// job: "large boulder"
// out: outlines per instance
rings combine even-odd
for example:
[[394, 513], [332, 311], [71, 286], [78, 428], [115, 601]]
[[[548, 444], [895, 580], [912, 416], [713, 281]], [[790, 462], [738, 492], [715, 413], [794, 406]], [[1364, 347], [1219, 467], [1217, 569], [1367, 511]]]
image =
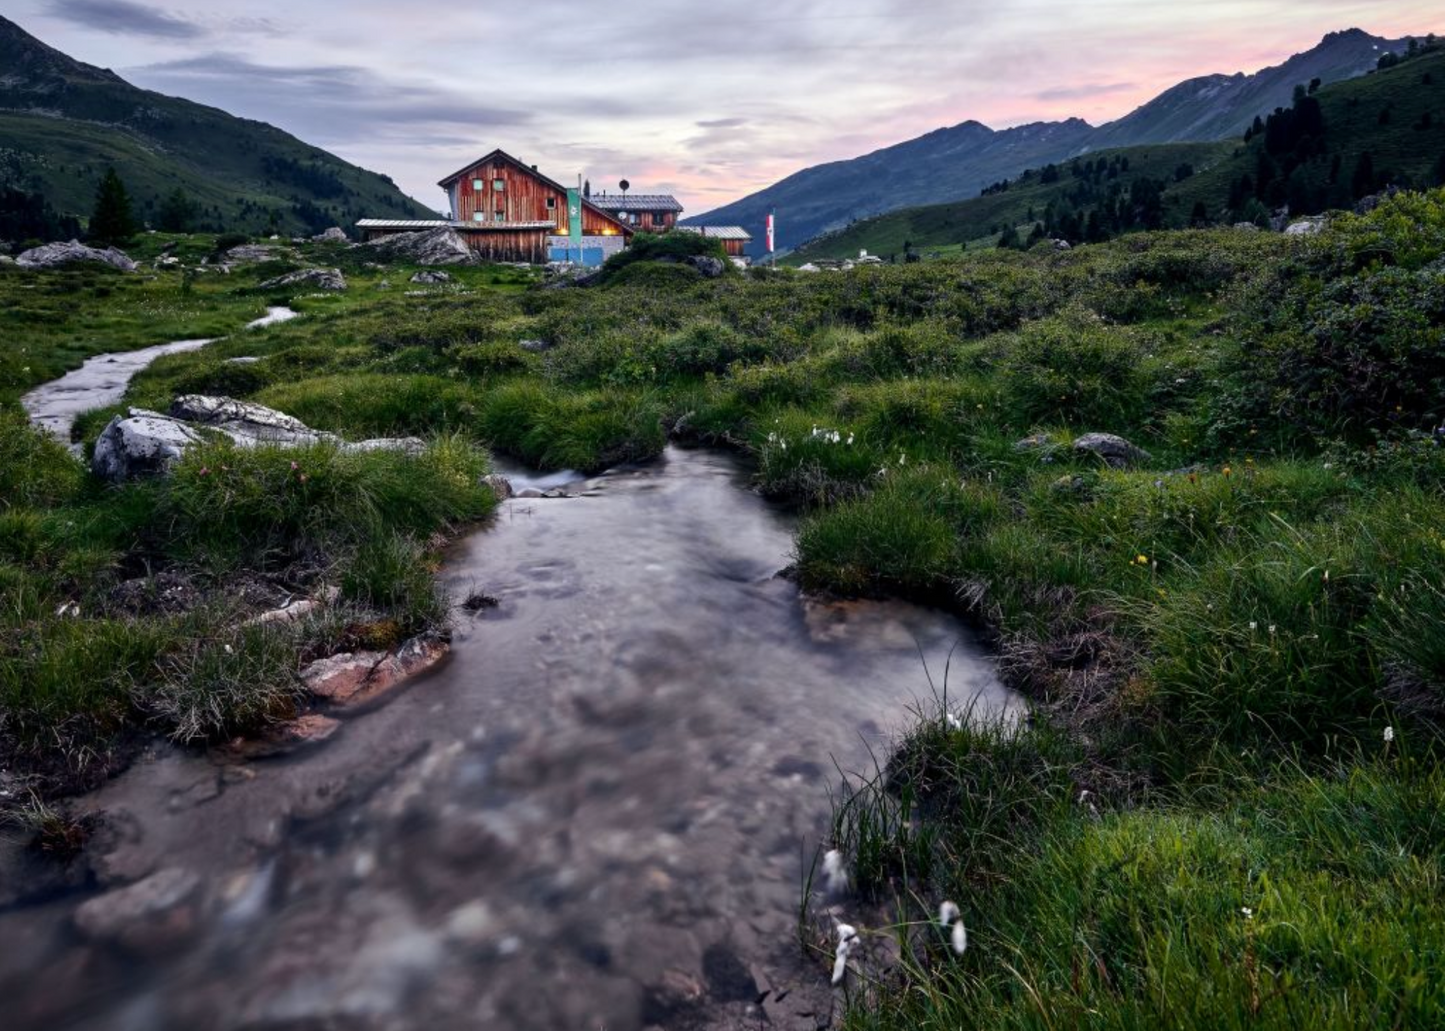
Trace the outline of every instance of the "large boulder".
[[321, 233], [311, 237], [311, 242], [334, 243], [348, 243], [348, 238], [344, 230], [339, 227], [333, 226]]
[[1283, 231], [1285, 235], [1294, 236], [1315, 235], [1322, 231], [1326, 223], [1325, 216], [1310, 216], [1289, 224]]
[[138, 264], [114, 246], [103, 249], [92, 248], [73, 240], [65, 243], [57, 242], [47, 244], [22, 252], [15, 261], [21, 267], [31, 269], [49, 269], [76, 262], [91, 261], [104, 263], [123, 271], [135, 271]]
[[197, 395], [182, 395], [174, 400], [168, 412], [171, 418], [218, 429], [235, 439], [244, 438], [251, 443], [274, 443], [300, 445], [338, 440], [333, 434], [312, 430], [298, 419], [262, 405], [221, 397]]
[[447, 226], [430, 230], [393, 234], [359, 245], [376, 251], [393, 261], [400, 261], [423, 265], [448, 265], [473, 263], [477, 258], [459, 233]]
[[1102, 433], [1087, 433], [1075, 439], [1072, 446], [1075, 452], [1095, 455], [1112, 468], [1122, 468], [1149, 461], [1152, 456], [1145, 450], [1114, 434]]
[[727, 264], [724, 260], [715, 257], [702, 255], [694, 255], [687, 258], [685, 264], [695, 269], [706, 278], [718, 278], [724, 274]]
[[97, 439], [91, 469], [99, 477], [115, 482], [167, 473], [189, 446], [209, 440], [227, 439], [241, 447], [269, 446], [296, 447], [327, 443], [346, 453], [365, 453], [385, 450], [415, 456], [425, 451], [426, 443], [418, 438], [378, 438], [349, 443], [329, 432], [312, 429], [296, 418], [261, 405], [218, 396], [184, 395], [174, 401], [168, 415], [141, 409], [130, 409], [126, 417], [115, 417]]
[[187, 448], [206, 439], [201, 433], [182, 422], [157, 413], [138, 409], [131, 409], [127, 417], [114, 417], [97, 439], [92, 458], [92, 471], [99, 477], [114, 482], [165, 473], [181, 458]]
[[343, 291], [347, 289], [347, 283], [339, 268], [307, 268], [279, 276], [260, 284], [261, 289], [271, 289], [280, 287], [308, 285], [318, 289], [330, 291]]

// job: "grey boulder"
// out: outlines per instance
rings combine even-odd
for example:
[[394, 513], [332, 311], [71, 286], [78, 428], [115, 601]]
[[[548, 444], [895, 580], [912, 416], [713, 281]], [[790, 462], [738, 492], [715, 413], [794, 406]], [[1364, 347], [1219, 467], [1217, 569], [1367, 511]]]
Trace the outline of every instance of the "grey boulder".
[[685, 264], [695, 269], [706, 278], [717, 278], [723, 275], [726, 269], [726, 262], [719, 258], [702, 255], [693, 255], [686, 259]]
[[127, 417], [114, 417], [99, 436], [92, 455], [92, 470], [98, 477], [114, 482], [165, 473], [181, 458], [187, 448], [205, 440], [202, 434], [186, 424], [157, 413], [139, 409], [131, 409]]
[[298, 419], [262, 405], [221, 397], [198, 395], [182, 395], [174, 400], [169, 411], [170, 418], [221, 430], [234, 439], [245, 438], [245, 442], [257, 443], [309, 444], [337, 440], [332, 434], [312, 430]]
[[347, 243], [348, 238], [344, 230], [339, 227], [334, 226], [325, 230], [325, 231], [310, 238], [312, 242]]
[[88, 261], [100, 262], [127, 272], [136, 270], [138, 264], [114, 246], [103, 249], [92, 248], [73, 240], [65, 243], [60, 242], [50, 243], [22, 252], [15, 261], [20, 267], [31, 269], [50, 269], [77, 262]]
[[1114, 468], [1122, 468], [1150, 460], [1151, 456], [1147, 451], [1114, 434], [1102, 433], [1087, 433], [1075, 439], [1072, 446], [1075, 452], [1091, 454], [1101, 459], [1108, 465]]
[[1326, 220], [1323, 216], [1315, 216], [1302, 219], [1287, 226], [1284, 230], [1284, 235], [1295, 236], [1315, 235], [1323, 230]]
[[261, 283], [260, 289], [269, 289], [288, 286], [312, 286], [318, 289], [330, 291], [343, 291], [347, 289], [347, 283], [339, 268], [307, 268], [279, 276]]
[[418, 272], [411, 277], [411, 282], [421, 284], [444, 284], [452, 282], [452, 277], [447, 272], [436, 270], [424, 270]]
[[359, 245], [373, 250], [394, 261], [403, 261], [424, 265], [442, 265], [467, 264], [475, 261], [475, 255], [460, 234], [447, 226], [424, 231], [400, 233], [382, 237]]

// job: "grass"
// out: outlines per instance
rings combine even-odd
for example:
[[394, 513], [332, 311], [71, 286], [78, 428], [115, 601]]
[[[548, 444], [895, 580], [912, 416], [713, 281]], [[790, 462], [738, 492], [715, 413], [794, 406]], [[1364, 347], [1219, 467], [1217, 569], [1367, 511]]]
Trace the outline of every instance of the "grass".
[[[306, 317], [158, 362], [134, 381], [127, 400], [163, 409], [178, 392], [220, 391], [274, 405], [343, 436], [410, 433], [432, 441], [423, 457], [212, 448], [192, 452], [169, 479], [110, 491], [90, 482], [10, 411], [0, 428], [0, 681], [7, 735], [36, 751], [86, 748], [139, 719], [181, 738], [215, 736], [267, 721], [295, 704], [289, 671], [322, 647], [407, 634], [443, 619], [431, 581], [430, 534], [486, 513], [485, 449], [545, 467], [592, 470], [658, 455], [668, 434], [738, 449], [754, 461], [759, 490], [800, 510], [795, 573], [807, 589], [845, 594], [897, 593], [955, 606], [996, 646], [1001, 674], [1030, 698], [1033, 719], [1020, 725], [953, 729], [942, 712], [925, 714], [876, 776], [839, 794], [834, 840], [886, 921], [918, 929], [944, 896], [962, 905], [974, 943], [961, 960], [917, 930], [899, 978], [854, 1001], [850, 1026], [1428, 1026], [1440, 1020], [1439, 730], [1445, 714], [1445, 534], [1442, 530], [1438, 264], [1445, 251], [1445, 192], [1399, 197], [1308, 239], [1226, 231], [1151, 232], [1066, 252], [970, 253], [954, 261], [813, 275], [763, 269], [707, 281], [642, 261], [595, 288], [537, 289], [517, 270], [459, 269], [454, 286], [406, 296], [402, 269], [366, 269], [350, 251], [327, 257], [354, 278], [344, 296], [267, 298], [250, 270], [217, 287], [216, 314], [259, 301], [290, 300]], [[223, 586], [241, 577], [299, 592], [338, 585], [342, 609], [280, 641], [236, 635]], [[182, 611], [126, 611], [115, 601], [122, 584], [176, 574], [200, 600]], [[1149, 456], [1119, 469], [1070, 445], [1098, 430], [1122, 434]], [[57, 277], [0, 280], [2, 289], [51, 288]], [[82, 442], [103, 426], [104, 413], [80, 420]], [[65, 318], [100, 318], [89, 297]], [[151, 342], [130, 314], [124, 340]]]

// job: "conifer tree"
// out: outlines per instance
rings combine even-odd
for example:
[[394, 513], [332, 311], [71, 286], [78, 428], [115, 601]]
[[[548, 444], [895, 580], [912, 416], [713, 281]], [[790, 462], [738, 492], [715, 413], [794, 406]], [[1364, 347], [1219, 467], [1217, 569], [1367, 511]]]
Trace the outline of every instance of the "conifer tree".
[[136, 234], [139, 228], [133, 213], [130, 199], [123, 183], [113, 167], [107, 169], [97, 189], [95, 204], [88, 227], [88, 236], [92, 241], [105, 245], [114, 245], [127, 240]]

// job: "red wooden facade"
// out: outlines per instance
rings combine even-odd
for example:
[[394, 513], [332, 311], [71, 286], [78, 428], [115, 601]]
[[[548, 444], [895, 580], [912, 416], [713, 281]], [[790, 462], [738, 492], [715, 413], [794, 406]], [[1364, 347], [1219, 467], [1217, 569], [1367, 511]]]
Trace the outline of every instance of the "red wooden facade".
[[[513, 223], [549, 222], [556, 227], [539, 235], [569, 235], [566, 188], [556, 183], [501, 151], [496, 151], [440, 182], [451, 198], [454, 219], [471, 227]], [[583, 202], [583, 236], [631, 235], [633, 230], [594, 205]], [[527, 232], [538, 232], [529, 226]]]

